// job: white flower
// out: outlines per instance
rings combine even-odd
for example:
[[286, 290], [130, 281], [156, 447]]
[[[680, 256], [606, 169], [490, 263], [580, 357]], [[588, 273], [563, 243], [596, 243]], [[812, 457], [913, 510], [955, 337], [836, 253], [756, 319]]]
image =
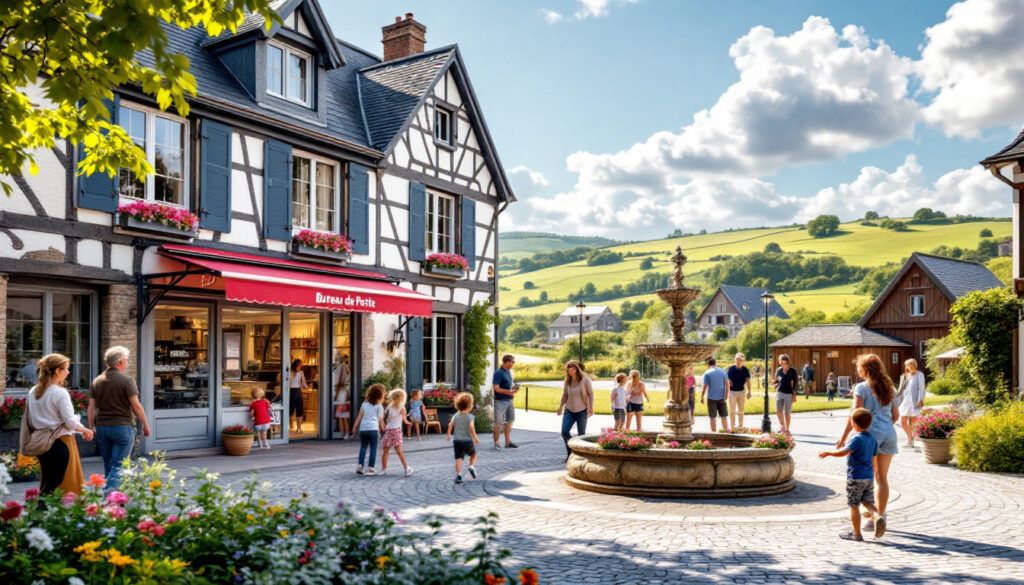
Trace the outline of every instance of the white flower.
[[25, 535], [29, 545], [39, 551], [52, 551], [54, 548], [50, 535], [42, 528], [37, 527], [29, 530], [30, 531]]
[[85, 585], [84, 581], [77, 577], [73, 576], [69, 578], [69, 585]]
[[10, 475], [8, 474], [6, 465], [0, 463], [0, 495], [7, 495], [10, 493], [7, 487], [6, 487], [8, 483], [10, 483], [12, 479]]

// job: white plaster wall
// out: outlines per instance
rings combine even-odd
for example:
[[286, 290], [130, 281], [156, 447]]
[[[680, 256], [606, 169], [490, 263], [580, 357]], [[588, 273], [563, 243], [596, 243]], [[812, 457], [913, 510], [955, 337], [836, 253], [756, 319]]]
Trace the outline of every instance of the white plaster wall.
[[111, 226], [112, 224], [112, 214], [83, 208], [78, 208], [77, 212], [79, 221], [81, 222], [93, 224]]
[[398, 246], [388, 243], [382, 243], [381, 250], [381, 260], [383, 265], [385, 266], [397, 268], [403, 268], [401, 253]]
[[403, 205], [408, 205], [409, 201], [409, 181], [386, 173], [382, 176], [382, 181], [387, 198], [391, 202]]
[[231, 225], [231, 233], [222, 233], [220, 240], [222, 242], [248, 246], [258, 249], [259, 237], [259, 229], [255, 223], [244, 220], [233, 219]]
[[[385, 343], [393, 338], [393, 333], [399, 322], [399, 316], [373, 313], [368, 313], [363, 316], [372, 320], [374, 333], [375, 338], [371, 342], [373, 353], [373, 361], [372, 368], [374, 372], [381, 370], [384, 366], [384, 362], [391, 357], [387, 353]], [[405, 347], [398, 353], [405, 359], [404, 349]]]
[[120, 270], [128, 274], [133, 274], [133, 250], [131, 246], [125, 245], [113, 244], [111, 247], [111, 269]]
[[452, 302], [460, 304], [468, 304], [470, 299], [470, 290], [463, 288], [457, 288], [454, 292]]
[[[232, 211], [249, 214], [253, 214], [253, 207], [249, 191], [247, 177], [247, 173], [240, 170], [233, 170], [231, 176], [231, 207]], [[236, 157], [241, 155], [235, 154]]]
[[392, 163], [401, 168], [406, 168], [409, 166], [410, 158], [409, 153], [405, 146], [404, 142], [400, 141], [393, 150]]
[[103, 267], [103, 250], [102, 242], [95, 240], [80, 240], [78, 244], [77, 253], [78, 263], [84, 266]]
[[60, 235], [51, 233], [14, 229], [10, 230], [23, 242], [23, 248], [19, 250], [14, 249], [10, 238], [0, 235], [0, 257], [11, 258], [20, 258], [26, 253], [34, 251], [45, 251], [52, 247], [64, 254], [65, 249], [64, 240]]
[[[31, 190], [47, 215], [50, 217], [65, 218], [65, 201], [69, 195], [66, 191], [66, 182], [67, 171], [50, 149], [35, 149], [33, 152], [39, 169], [37, 175], [30, 174], [30, 165], [26, 162], [23, 166], [20, 174]], [[14, 213], [36, 215], [35, 211], [26, 195], [10, 176], [0, 174], [0, 180], [12, 187], [12, 191], [9, 197], [0, 193], [0, 209]], [[59, 140], [57, 146], [63, 151], [63, 140]]]
[[[263, 169], [263, 148], [264, 140], [253, 137], [247, 136], [245, 137], [249, 160], [249, 166], [259, 169]], [[240, 160], [237, 162], [245, 162]], [[239, 151], [239, 157], [241, 154]]]

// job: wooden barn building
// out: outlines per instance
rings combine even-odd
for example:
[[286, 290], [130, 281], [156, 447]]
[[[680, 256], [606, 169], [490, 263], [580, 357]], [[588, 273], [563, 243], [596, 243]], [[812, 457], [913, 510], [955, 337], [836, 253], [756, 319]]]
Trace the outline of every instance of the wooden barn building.
[[928, 340], [948, 336], [951, 325], [950, 308], [955, 301], [970, 292], [1004, 286], [1002, 282], [987, 268], [979, 264], [914, 252], [856, 325], [815, 325], [804, 328], [771, 344], [774, 357], [786, 352], [790, 355], [792, 365], [799, 370], [807, 360], [813, 362], [818, 380], [823, 381], [831, 368], [839, 376], [849, 376], [856, 381], [855, 358], [862, 353], [876, 353], [886, 362], [891, 376], [899, 377], [904, 359], [913, 358], [917, 360], [922, 371], [927, 373], [924, 360], [925, 345]]

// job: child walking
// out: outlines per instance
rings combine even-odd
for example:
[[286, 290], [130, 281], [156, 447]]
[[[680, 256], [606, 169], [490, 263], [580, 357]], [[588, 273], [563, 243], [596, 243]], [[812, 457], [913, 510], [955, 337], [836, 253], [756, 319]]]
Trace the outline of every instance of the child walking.
[[336, 419], [338, 431], [342, 439], [348, 438], [352, 438], [349, 424], [350, 412], [350, 402], [347, 387], [338, 385], [334, 399], [335, 410], [334, 414]]
[[873, 485], [873, 458], [877, 450], [877, 442], [867, 430], [871, 425], [873, 417], [870, 411], [864, 408], [857, 408], [850, 415], [856, 433], [841, 450], [819, 452], [819, 458], [847, 456], [847, 500], [851, 516], [852, 530], [840, 534], [840, 538], [847, 540], [862, 541], [860, 505], [862, 505], [877, 518], [875, 524], [875, 539], [880, 538], [885, 534], [886, 524], [885, 515], [879, 515], [875, 503]]
[[360, 442], [359, 461], [356, 470], [356, 474], [364, 474], [364, 461], [369, 447], [369, 466], [365, 471], [365, 475], [375, 475], [374, 468], [379, 435], [383, 428], [384, 411], [381, 405], [386, 389], [383, 384], [375, 383], [368, 388], [366, 398], [362, 405], [356, 419], [353, 424], [358, 430]]
[[425, 420], [424, 405], [422, 399], [422, 390], [416, 388], [412, 393], [409, 405], [408, 414], [409, 423], [407, 438], [411, 438], [413, 428], [415, 428], [417, 441], [420, 441], [420, 428]]
[[450, 420], [447, 431], [447, 440], [453, 441], [456, 474], [455, 483], [459, 484], [463, 483], [462, 469], [464, 457], [469, 456], [468, 472], [474, 480], [478, 477], [474, 466], [477, 456], [475, 446], [480, 442], [476, 434], [474, 422], [475, 417], [472, 413], [474, 402], [472, 395], [464, 392], [457, 395], [454, 402], [458, 411]]
[[389, 405], [385, 411], [385, 427], [382, 444], [383, 448], [381, 475], [387, 475], [389, 449], [393, 447], [404, 468], [404, 476], [412, 475], [413, 468], [409, 466], [403, 452], [403, 434], [402, 429], [403, 423], [408, 424], [409, 422], [405, 408], [406, 395], [404, 390], [396, 388], [389, 393]]
[[614, 419], [614, 430], [619, 431], [625, 427], [626, 414], [627, 392], [624, 385], [628, 375], [619, 372], [615, 377], [615, 381], [616, 385], [611, 392], [611, 399], [612, 411]]
[[834, 372], [830, 371], [826, 379], [827, 401], [834, 401], [836, 393], [837, 387], [836, 378]]
[[265, 391], [261, 388], [257, 387], [252, 390], [251, 396], [253, 400], [250, 404], [248, 410], [253, 422], [254, 428], [258, 435], [259, 445], [258, 449], [271, 449], [267, 439], [267, 434], [272, 422], [270, 411], [271, 406], [269, 401], [265, 399]]

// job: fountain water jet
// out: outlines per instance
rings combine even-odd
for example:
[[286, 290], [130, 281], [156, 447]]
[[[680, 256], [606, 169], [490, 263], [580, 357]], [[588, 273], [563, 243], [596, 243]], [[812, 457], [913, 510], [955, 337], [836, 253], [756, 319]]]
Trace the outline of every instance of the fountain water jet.
[[565, 483], [577, 488], [604, 493], [641, 496], [717, 498], [779, 494], [793, 489], [793, 461], [789, 454], [792, 448], [782, 449], [752, 448], [752, 437], [717, 433], [693, 433], [684, 368], [711, 357], [718, 348], [712, 344], [685, 342], [685, 307], [700, 294], [701, 290], [684, 287], [682, 269], [687, 259], [678, 246], [674, 259], [673, 287], [657, 291], [658, 296], [672, 307], [671, 336], [668, 342], [637, 344], [636, 349], [669, 368], [669, 387], [662, 432], [649, 434], [651, 439], [666, 443], [674, 441], [684, 445], [695, 439], [711, 441], [714, 449], [704, 450], [656, 448], [645, 451], [625, 451], [605, 450], [597, 445], [597, 435], [578, 436], [568, 442], [571, 451]]

